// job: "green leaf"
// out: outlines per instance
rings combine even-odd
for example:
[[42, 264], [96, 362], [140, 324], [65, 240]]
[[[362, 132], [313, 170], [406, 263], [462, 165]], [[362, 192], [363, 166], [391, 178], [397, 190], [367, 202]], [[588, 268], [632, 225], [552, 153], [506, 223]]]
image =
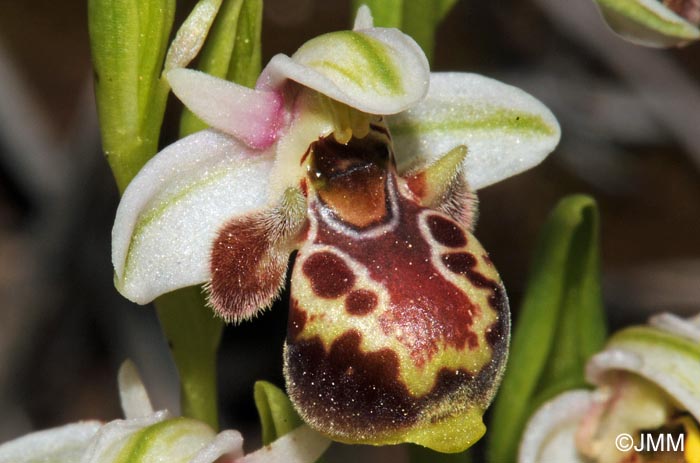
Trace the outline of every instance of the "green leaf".
[[88, 17], [93, 66], [95, 74], [95, 90], [104, 150], [120, 191], [124, 190], [131, 179], [156, 152], [167, 94], [167, 86], [160, 78], [167, 42], [172, 26], [175, 7], [175, 0], [88, 0]]
[[487, 447], [490, 462], [514, 461], [524, 425], [532, 412], [538, 405], [564, 390], [584, 386], [584, 366], [589, 357], [603, 347], [606, 335], [605, 316], [601, 298], [600, 279], [598, 212], [594, 199], [581, 195], [573, 195], [560, 201], [544, 226], [536, 252], [529, 281], [513, 334], [509, 363], [500, 389], [494, 404]]
[[268, 445], [278, 438], [288, 433], [304, 423], [297, 413], [286, 394], [280, 389], [271, 383], [264, 381], [256, 381], [254, 388], [254, 397], [256, 406], [261, 420], [263, 445]]
[[367, 5], [370, 9], [374, 18], [375, 27], [392, 27], [400, 29], [414, 39], [421, 47], [431, 62], [435, 45], [435, 30], [456, 2], [456, 0], [353, 0], [352, 7], [354, 12], [363, 4]]
[[[224, 0], [199, 59], [198, 69], [211, 75], [229, 80], [253, 88], [261, 69], [261, 44], [262, 0]], [[182, 137], [208, 127], [188, 109], [184, 109], [180, 123], [180, 133]]]
[[216, 357], [223, 325], [221, 319], [215, 317], [211, 309], [207, 306], [200, 287], [188, 287], [164, 295], [155, 300], [155, 304], [161, 325], [167, 339], [180, 376], [182, 415], [208, 423], [213, 429], [218, 429], [218, 423], [216, 373]]

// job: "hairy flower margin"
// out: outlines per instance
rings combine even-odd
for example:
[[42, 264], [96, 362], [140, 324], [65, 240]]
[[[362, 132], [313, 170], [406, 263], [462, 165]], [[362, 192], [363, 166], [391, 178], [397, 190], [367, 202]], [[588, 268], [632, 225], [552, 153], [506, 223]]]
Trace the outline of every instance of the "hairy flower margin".
[[17, 463], [48, 462], [55, 463], [152, 463], [165, 461], [172, 463], [262, 463], [270, 462], [309, 463], [316, 461], [332, 442], [304, 424], [257, 451], [244, 455], [242, 435], [236, 430], [228, 430], [217, 433], [204, 423], [191, 419], [171, 416], [167, 410], [154, 411], [147, 393], [133, 362], [126, 361], [120, 369], [118, 377], [122, 406], [126, 419], [104, 423], [97, 421], [84, 421], [30, 434], [0, 445], [0, 462]]
[[[537, 463], [545, 461], [615, 463], [626, 461], [638, 461], [634, 450], [623, 451], [618, 447], [617, 436], [627, 434], [633, 439], [619, 445], [640, 444], [640, 433], [673, 433], [674, 443], [683, 434], [684, 447], [676, 449], [678, 461], [700, 462], [700, 327], [700, 315], [687, 319], [666, 313], [652, 317], [648, 326], [631, 327], [614, 334], [603, 351], [592, 357], [587, 366], [586, 373], [588, 381], [596, 387], [595, 391], [575, 390], [561, 394], [540, 407], [530, 419], [524, 431], [519, 454], [519, 463]], [[670, 458], [671, 448], [660, 448]]]
[[[314, 143], [327, 139], [335, 147], [352, 145], [353, 140], [371, 140], [378, 133], [389, 138], [390, 164], [397, 163], [399, 176], [430, 169], [427, 196], [443, 197], [464, 178], [471, 188], [478, 189], [537, 165], [558, 143], [560, 132], [556, 119], [544, 105], [521, 90], [481, 76], [461, 73], [430, 73], [425, 55], [411, 38], [394, 29], [374, 28], [368, 8], [360, 8], [353, 31], [333, 32], [308, 41], [291, 57], [276, 55], [265, 68], [253, 90], [188, 69], [175, 69], [166, 74], [174, 93], [199, 117], [213, 128], [192, 135], [164, 149], [144, 167], [125, 191], [113, 228], [113, 259], [116, 287], [128, 299], [143, 304], [164, 293], [186, 286], [205, 284], [212, 308], [226, 321], [244, 321], [270, 305], [284, 285], [288, 258], [307, 228], [307, 177], [311, 172], [307, 157]], [[461, 391], [459, 398], [472, 397], [473, 405], [459, 405], [460, 419], [453, 418], [455, 408], [445, 401], [448, 392], [405, 398], [418, 415], [405, 420], [411, 425], [379, 435], [358, 429], [340, 434], [318, 423], [333, 423], [332, 415], [315, 423], [315, 428], [341, 441], [379, 444], [414, 442], [443, 451], [458, 452], [475, 442], [485, 430], [480, 418], [498, 386], [506, 357], [509, 324], [506, 304], [497, 335], [492, 336], [493, 353], [488, 346], [477, 352], [480, 358], [460, 357], [458, 365], [476, 365], [482, 370], [456, 372], [460, 384], [473, 383], [478, 390]], [[497, 285], [493, 291], [503, 293], [497, 274], [484, 263], [494, 280], [482, 280], [479, 285]], [[434, 345], [441, 339], [424, 332], [426, 339], [418, 344]], [[484, 340], [490, 329], [482, 316], [479, 335]], [[310, 425], [309, 416], [289, 391], [295, 406]], [[419, 387], [430, 392], [430, 385], [420, 376]], [[448, 327], [438, 327], [438, 335], [446, 339]], [[379, 349], [379, 358], [386, 363], [386, 349]], [[407, 412], [397, 408], [390, 412], [403, 417]], [[404, 386], [387, 380], [398, 391]], [[483, 249], [477, 258], [487, 262]], [[474, 222], [461, 224], [470, 231]], [[467, 202], [466, 191], [458, 200]]]

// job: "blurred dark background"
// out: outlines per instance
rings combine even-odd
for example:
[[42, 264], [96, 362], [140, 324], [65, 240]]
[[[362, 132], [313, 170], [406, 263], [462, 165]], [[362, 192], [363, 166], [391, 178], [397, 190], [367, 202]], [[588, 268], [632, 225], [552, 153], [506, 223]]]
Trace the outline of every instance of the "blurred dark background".
[[[539, 228], [559, 198], [578, 191], [595, 196], [601, 210], [604, 295], [611, 327], [643, 321], [652, 312], [666, 310], [689, 315], [700, 309], [700, 44], [662, 52], [624, 44], [605, 27], [589, 0], [496, 0], [492, 1], [460, 0], [438, 31], [433, 70], [476, 71], [528, 90], [551, 108], [562, 124], [562, 143], [540, 167], [480, 191], [480, 218], [476, 233], [502, 274], [516, 318]], [[177, 380], [152, 307], [135, 307], [113, 290], [109, 234], [119, 196], [101, 151], [92, 91], [85, 0], [0, 1], [0, 442], [27, 432], [85, 418], [113, 419], [120, 416], [115, 374], [122, 360], [131, 356], [140, 367], [157, 406], [177, 410]], [[285, 299], [253, 322], [226, 329], [220, 355], [221, 424], [241, 429], [252, 448], [256, 445], [257, 421], [251, 391], [256, 378], [281, 383], [281, 350], [286, 324]], [[292, 54], [305, 40], [324, 32], [350, 27], [350, 1], [267, 0], [263, 28], [263, 64], [276, 53]], [[172, 141], [176, 129], [178, 105], [171, 100], [164, 138]], [[401, 450], [360, 448], [353, 451], [377, 454], [399, 458]], [[180, 20], [194, 2], [178, 2]]]

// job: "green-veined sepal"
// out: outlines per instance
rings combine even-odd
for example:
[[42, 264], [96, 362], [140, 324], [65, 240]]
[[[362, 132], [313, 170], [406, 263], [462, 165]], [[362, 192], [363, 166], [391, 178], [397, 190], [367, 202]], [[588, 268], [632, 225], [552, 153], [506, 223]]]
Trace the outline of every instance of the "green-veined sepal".
[[414, 40], [396, 29], [372, 28], [358, 31], [341, 31], [324, 34], [305, 43], [291, 58], [281, 54], [274, 56], [264, 70], [257, 86], [264, 89], [279, 88], [288, 78], [329, 97], [361, 111], [372, 114], [395, 114], [410, 107], [423, 98], [427, 90], [429, 81], [429, 69], [426, 57]]
[[613, 30], [624, 38], [637, 44], [655, 47], [667, 47], [681, 45], [700, 38], [700, 30], [696, 25], [675, 13], [658, 0], [595, 0], [602, 15]]
[[398, 168], [404, 170], [412, 168], [417, 164], [426, 164], [435, 160], [459, 145], [466, 145], [469, 151], [464, 164], [464, 171], [469, 185], [476, 190], [528, 169], [542, 161], [557, 145], [560, 135], [560, 128], [555, 118], [546, 106], [524, 91], [489, 78], [475, 74], [455, 73], [432, 73], [430, 77], [430, 88], [426, 98], [405, 112], [389, 117], [389, 124], [395, 143]]
[[126, 191], [119, 206], [112, 234], [112, 258], [115, 269], [116, 286], [122, 294], [134, 302], [145, 304], [160, 295], [179, 288], [204, 283], [210, 279], [209, 265], [211, 247], [219, 229], [231, 218], [262, 207], [267, 200], [269, 174], [272, 163], [271, 155], [252, 151], [232, 138], [211, 130], [205, 130], [183, 139], [163, 150], [145, 166]]

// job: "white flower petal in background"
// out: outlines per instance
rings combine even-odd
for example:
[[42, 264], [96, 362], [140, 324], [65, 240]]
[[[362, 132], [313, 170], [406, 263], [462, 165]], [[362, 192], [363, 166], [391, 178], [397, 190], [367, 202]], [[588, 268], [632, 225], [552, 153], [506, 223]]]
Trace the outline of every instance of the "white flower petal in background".
[[0, 445], [0, 463], [78, 463], [90, 441], [103, 424], [97, 421], [85, 421], [43, 431], [32, 433], [4, 444]]
[[517, 88], [480, 75], [460, 73], [432, 73], [430, 87], [425, 99], [409, 110], [388, 119], [394, 141], [399, 171], [414, 168], [416, 163], [427, 164], [432, 162], [459, 145], [466, 145], [468, 150], [464, 170], [469, 185], [476, 190], [528, 169], [540, 163], [556, 146], [560, 137], [560, 128], [555, 118], [546, 106], [532, 96]]
[[[579, 452], [589, 452], [601, 461], [617, 461], [626, 454], [616, 447], [616, 437], [622, 433], [633, 436], [640, 430], [653, 430], [665, 425], [680, 412], [687, 412], [700, 422], [700, 343], [697, 337], [700, 326], [698, 317], [686, 320], [671, 314], [660, 314], [650, 321], [651, 326], [640, 326], [624, 329], [612, 335], [604, 350], [591, 358], [586, 367], [587, 380], [598, 387], [595, 391], [572, 391], [562, 394], [546, 403], [532, 415], [524, 431], [519, 454], [519, 463], [539, 463], [560, 461], [570, 463], [589, 462]], [[688, 439], [695, 439], [697, 435], [692, 434]], [[696, 452], [686, 447], [686, 452]]]
[[254, 152], [232, 138], [211, 130], [206, 130], [183, 139], [163, 150], [143, 168], [128, 187], [119, 205], [112, 234], [112, 258], [115, 269], [115, 284], [122, 294], [134, 302], [146, 304], [159, 295], [179, 288], [203, 283], [209, 279], [209, 253], [217, 232], [229, 218], [260, 208], [267, 200], [269, 174], [272, 164], [271, 156], [264, 153]]
[[122, 363], [118, 373], [118, 385], [121, 404], [124, 415], [127, 419], [145, 417], [153, 414], [154, 412], [150, 399], [136, 367], [134, 363], [129, 359]]
[[419, 46], [408, 36], [395, 29], [373, 28], [359, 31], [341, 31], [325, 34], [306, 42], [291, 58], [281, 54], [274, 56], [263, 71], [258, 82], [258, 88], [265, 90], [280, 88], [286, 79], [290, 79], [333, 99], [370, 114], [395, 114], [412, 106], [422, 99], [428, 89], [429, 79], [429, 68], [427, 60]]
[[303, 425], [277, 439], [269, 445], [247, 455], [243, 458], [235, 462], [237, 463], [293, 463], [312, 462], [317, 460], [325, 451], [329, 446], [332, 441], [305, 425]]
[[664, 5], [658, 0], [595, 0], [601, 13], [611, 28], [617, 33], [629, 41], [642, 45], [654, 47], [669, 47], [683, 44], [700, 38], [700, 31], [697, 26], [675, 13]]
[[[304, 424], [259, 450], [244, 457], [242, 436], [238, 431], [228, 430], [217, 433], [205, 423], [185, 417], [171, 418], [167, 411], [163, 410], [148, 415], [124, 420], [115, 420], [105, 424], [95, 421], [82, 422], [33, 433], [0, 445], [0, 463], [213, 463], [223, 456], [229, 462], [244, 463], [311, 463], [317, 460], [332, 442]], [[148, 396], [144, 402], [141, 392], [145, 390], [138, 372], [132, 362], [127, 360], [119, 370], [119, 385], [122, 402], [129, 407], [142, 406], [135, 411], [143, 411], [151, 405]]]
[[518, 463], [543, 463], [547, 462], [576, 463], [585, 463], [582, 457], [577, 454], [575, 443], [575, 434], [580, 421], [593, 403], [593, 393], [585, 390], [575, 390], [560, 395], [544, 404], [530, 419], [524, 430], [519, 452]]
[[604, 351], [592, 357], [587, 365], [586, 376], [588, 381], [596, 385], [605, 384], [606, 374], [613, 370], [624, 371], [638, 375], [653, 383], [664, 391], [700, 422], [700, 344], [671, 333], [648, 327], [633, 327], [621, 331], [612, 336]]

